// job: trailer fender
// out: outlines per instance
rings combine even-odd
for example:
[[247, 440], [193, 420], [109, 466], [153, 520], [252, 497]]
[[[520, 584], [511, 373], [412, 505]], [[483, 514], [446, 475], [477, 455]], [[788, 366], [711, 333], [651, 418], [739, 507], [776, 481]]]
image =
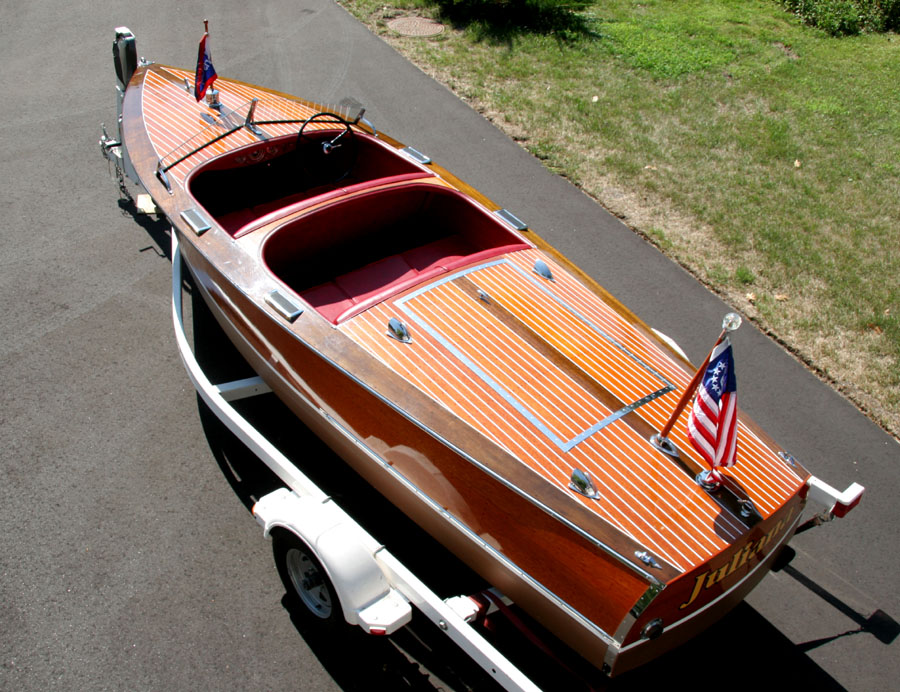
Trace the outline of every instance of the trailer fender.
[[274, 530], [281, 529], [292, 532], [306, 544], [320, 562], [336, 592], [344, 618], [350, 625], [356, 625], [373, 634], [391, 634], [411, 620], [411, 608], [407, 599], [391, 586], [375, 557], [382, 547], [334, 502], [307, 496], [300, 496], [286, 488], [282, 488], [261, 498], [253, 508], [253, 515], [263, 527], [265, 536], [269, 537]]

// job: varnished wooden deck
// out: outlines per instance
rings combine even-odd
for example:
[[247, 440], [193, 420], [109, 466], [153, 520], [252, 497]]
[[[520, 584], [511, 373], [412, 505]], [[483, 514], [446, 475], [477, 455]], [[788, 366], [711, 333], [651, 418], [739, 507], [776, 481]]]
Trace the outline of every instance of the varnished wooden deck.
[[[345, 324], [342, 329], [381, 361], [548, 480], [562, 492], [575, 497], [593, 512], [681, 570], [702, 563], [738, 539], [746, 528], [722, 509], [677, 465], [649, 444], [645, 438], [661, 427], [690, 376], [638, 329], [555, 264], [551, 283], [531, 271], [536, 258], [548, 259], [537, 250], [516, 252], [505, 259], [459, 273], [375, 308]], [[744, 425], [739, 432], [739, 465], [727, 472], [746, 492], [764, 518], [779, 508], [799, 487], [801, 480]], [[566, 487], [574, 467], [590, 472], [602, 496], [595, 501], [573, 493]], [[414, 342], [406, 345], [385, 337], [385, 325], [392, 316], [409, 323]], [[685, 431], [686, 412], [670, 436], [683, 453], [691, 454]]]
[[[199, 103], [184, 87], [185, 77], [193, 85], [193, 72], [161, 66], [156, 70], [148, 71], [142, 92], [142, 105], [148, 134], [153, 147], [164, 166], [174, 162], [197, 147], [218, 137], [225, 131], [223, 127], [209, 122], [210, 110], [203, 102]], [[234, 111], [232, 118], [234, 125], [244, 122], [251, 99], [259, 99], [253, 118], [257, 121], [276, 120], [303, 120], [317, 113], [316, 109], [262, 89], [228, 80], [226, 88], [219, 90], [224, 113]], [[196, 166], [216, 156], [240, 146], [260, 142], [259, 138], [246, 129], [242, 129], [199, 151], [172, 168], [169, 177], [182, 186], [188, 173]], [[281, 125], [263, 125], [258, 128], [270, 137], [295, 134], [299, 126], [295, 124]], [[328, 124], [311, 123], [309, 129], [324, 129]]]

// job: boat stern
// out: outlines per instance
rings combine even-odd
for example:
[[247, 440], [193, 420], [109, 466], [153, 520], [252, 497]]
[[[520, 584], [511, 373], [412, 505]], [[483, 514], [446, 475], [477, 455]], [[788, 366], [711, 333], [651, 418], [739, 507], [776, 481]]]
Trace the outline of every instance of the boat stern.
[[[808, 476], [805, 482], [779, 510], [749, 530], [742, 539], [709, 560], [678, 576], [660, 589], [650, 589], [634, 606], [616, 634], [616, 643], [607, 650], [604, 668], [610, 675], [616, 675], [639, 666], [694, 637], [720, 619], [747, 596], [770, 570], [777, 569], [788, 543], [794, 535], [844, 516], [860, 502], [865, 489], [855, 482], [843, 491], [839, 491], [814, 476]], [[807, 503], [819, 511], [801, 523]]]
[[655, 593], [650, 592], [634, 606], [615, 637], [620, 644], [608, 650], [605, 665], [610, 675], [616, 675], [644, 664], [695, 636], [721, 618], [741, 601], [772, 568], [784, 548], [798, 528], [805, 504], [805, 493], [801, 489], [780, 511], [752, 528], [742, 539], [709, 560], [680, 575]]

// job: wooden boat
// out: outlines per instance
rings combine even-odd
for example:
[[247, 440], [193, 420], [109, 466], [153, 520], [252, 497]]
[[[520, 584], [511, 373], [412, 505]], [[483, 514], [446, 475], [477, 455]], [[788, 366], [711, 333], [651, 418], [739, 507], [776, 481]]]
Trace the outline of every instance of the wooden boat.
[[[122, 29], [114, 48], [119, 83], [120, 141], [104, 136], [103, 147], [170, 220], [197, 286], [232, 342], [281, 399], [373, 486], [587, 660], [611, 674], [635, 667], [697, 633], [738, 603], [767, 572], [797, 528], [810, 490], [821, 495], [823, 486], [742, 413], [739, 424], [740, 462], [726, 470], [724, 483], [709, 490], [696, 480], [706, 467], [687, 439], [687, 410], [678, 417], [665, 445], [652, 443], [695, 373], [683, 354], [542, 240], [533, 230], [420, 153], [375, 130], [361, 115], [335, 114], [311, 102], [240, 82], [218, 78], [216, 103], [195, 100], [193, 71], [156, 64], [136, 64], [131, 34]], [[860, 488], [849, 494], [824, 491], [831, 516], [857, 502]]]

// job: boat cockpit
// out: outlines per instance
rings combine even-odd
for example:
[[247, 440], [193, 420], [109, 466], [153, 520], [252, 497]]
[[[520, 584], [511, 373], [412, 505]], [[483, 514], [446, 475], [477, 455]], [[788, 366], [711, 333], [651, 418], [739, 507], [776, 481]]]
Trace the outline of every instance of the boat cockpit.
[[[269, 271], [326, 319], [335, 325], [408, 288], [468, 264], [531, 246], [511, 226], [509, 217], [490, 212], [457, 191], [440, 184], [434, 173], [408, 155], [330, 114], [328, 118], [311, 117], [296, 136], [271, 139], [217, 157], [198, 167], [185, 182], [193, 198], [235, 239], [284, 219], [284, 223], [269, 232], [262, 246], [262, 258]], [[315, 121], [329, 129], [314, 129], [306, 125]]]
[[197, 167], [186, 182], [189, 192], [220, 226], [234, 237], [239, 237], [279, 217], [303, 209], [310, 200], [321, 202], [372, 184], [434, 176], [431, 172], [372, 136], [358, 131], [347, 121], [334, 114], [319, 114], [303, 123], [298, 134], [265, 140], [218, 156]]
[[348, 196], [289, 221], [270, 234], [263, 246], [263, 259], [270, 271], [328, 320], [337, 324], [402, 291], [466, 265], [506, 253], [531, 247], [504, 222], [454, 190], [425, 182], [412, 182]]

